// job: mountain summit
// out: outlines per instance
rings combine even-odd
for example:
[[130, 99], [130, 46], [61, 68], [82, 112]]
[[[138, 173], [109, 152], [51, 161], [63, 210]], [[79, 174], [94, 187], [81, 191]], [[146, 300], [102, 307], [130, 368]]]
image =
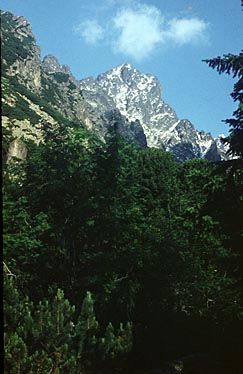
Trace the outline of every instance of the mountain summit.
[[180, 120], [173, 109], [162, 100], [162, 88], [160, 83], [156, 77], [150, 74], [142, 73], [130, 64], [122, 64], [115, 68], [111, 69], [105, 73], [101, 74], [95, 79], [85, 79], [80, 82], [80, 88], [86, 92], [86, 96], [93, 95], [101, 91], [113, 101], [116, 107], [125, 118], [129, 121], [134, 121], [139, 120], [146, 136], [148, 147], [162, 148], [173, 153], [178, 160], [182, 161], [196, 157], [209, 159], [215, 161], [225, 158], [225, 150], [218, 139], [213, 139], [210, 133], [195, 130], [193, 124], [187, 119]]
[[[204, 158], [214, 161], [226, 159], [225, 148], [218, 139], [213, 139], [210, 133], [196, 130], [191, 122], [187, 119], [179, 119], [173, 109], [163, 101], [161, 84], [155, 76], [143, 73], [128, 63], [113, 68], [95, 78], [91, 77], [78, 81], [74, 78], [70, 69], [67, 65], [61, 65], [53, 55], [47, 55], [41, 62], [40, 55], [40, 49], [37, 45], [30, 25], [24, 17], [15, 16], [9, 12], [1, 12], [3, 41], [2, 46], [2, 58], [4, 117], [3, 126], [12, 126], [14, 136], [27, 138], [26, 128], [37, 134], [38, 125], [43, 119], [52, 122], [58, 121], [57, 110], [65, 119], [82, 123], [86, 126], [87, 130], [92, 132], [102, 140], [106, 141], [107, 132], [112, 124], [116, 123], [121, 134], [129, 141], [134, 141], [141, 150], [147, 147], [161, 148], [173, 153], [177, 160], [182, 161], [194, 158]], [[11, 85], [11, 95], [8, 94]], [[50, 106], [56, 111], [50, 110]], [[43, 104], [47, 104], [48, 108]]]

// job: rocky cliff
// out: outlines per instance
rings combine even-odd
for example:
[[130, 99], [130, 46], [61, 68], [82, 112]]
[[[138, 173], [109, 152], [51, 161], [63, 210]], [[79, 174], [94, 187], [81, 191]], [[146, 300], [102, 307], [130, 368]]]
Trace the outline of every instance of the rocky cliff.
[[136, 143], [141, 150], [147, 147], [162, 148], [173, 153], [178, 160], [182, 161], [196, 157], [204, 157], [210, 160], [218, 160], [225, 159], [225, 149], [218, 139], [213, 139], [211, 134], [197, 131], [189, 120], [180, 120], [173, 109], [162, 100], [162, 88], [157, 78], [149, 74], [145, 74], [140, 72], [130, 64], [123, 64], [100, 75], [96, 78], [89, 78], [79, 81], [74, 78], [70, 69], [67, 65], [61, 65], [54, 56], [48, 55], [41, 62], [40, 55], [40, 49], [37, 45], [30, 25], [24, 17], [16, 16], [8, 12], [1, 12], [2, 28], [2, 58], [3, 126], [12, 132], [14, 139], [30, 139], [37, 142], [42, 140], [41, 124], [45, 121], [53, 125], [63, 122], [73, 121], [85, 127], [104, 142], [110, 125], [116, 123], [120, 132], [128, 140]]
[[173, 153], [178, 160], [182, 161], [196, 157], [205, 158], [215, 161], [225, 158], [225, 149], [221, 144], [218, 139], [213, 139], [210, 133], [206, 133], [202, 131], [197, 131], [189, 120], [180, 120], [173, 109], [162, 100], [162, 88], [157, 78], [149, 74], [142, 73], [129, 64], [123, 64], [100, 75], [95, 79], [88, 78], [80, 82], [80, 88], [84, 92], [87, 99], [99, 96], [101, 92], [111, 99], [124, 117], [129, 121], [134, 121], [139, 120], [143, 128], [147, 141], [148, 147], [163, 148]]
[[17, 76], [20, 83], [22, 83], [27, 87], [35, 92], [39, 92], [41, 85], [41, 72], [40, 49], [36, 44], [35, 38], [32, 32], [31, 26], [24, 17], [14, 15], [8, 12], [1, 12], [1, 30], [2, 52], [1, 58], [2, 70], [6, 71], [7, 74], [11, 76]]
[[[58, 61], [53, 55], [48, 55], [41, 62], [40, 49], [37, 45], [31, 26], [25, 18], [14, 15], [8, 12], [1, 12], [2, 28], [2, 62], [3, 112], [3, 126], [11, 131], [15, 139], [29, 139], [39, 142], [42, 137], [41, 129], [43, 121], [47, 121], [53, 125], [61, 121], [74, 121], [83, 125], [104, 142], [109, 128], [115, 121], [118, 125], [118, 129], [128, 140], [136, 143], [139, 148], [146, 148], [147, 144], [143, 129], [138, 120], [128, 121], [117, 108], [114, 101], [102, 92], [97, 92], [95, 97], [86, 98], [86, 93], [81, 90], [79, 82], [74, 78], [68, 65], [60, 65]], [[10, 151], [16, 148], [10, 147]]]

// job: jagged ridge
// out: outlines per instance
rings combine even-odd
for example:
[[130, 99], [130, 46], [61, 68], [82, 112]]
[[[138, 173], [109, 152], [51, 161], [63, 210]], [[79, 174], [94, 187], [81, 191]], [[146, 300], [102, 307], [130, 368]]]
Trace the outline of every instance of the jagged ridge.
[[[162, 148], [173, 153], [178, 160], [182, 161], [196, 157], [204, 157], [211, 160], [225, 159], [225, 149], [218, 139], [214, 140], [210, 133], [198, 132], [189, 120], [180, 120], [173, 109], [162, 100], [162, 88], [157, 78], [149, 74], [143, 74], [130, 64], [123, 64], [100, 75], [96, 78], [88, 78], [78, 82], [73, 76], [70, 69], [67, 65], [61, 65], [53, 55], [47, 55], [41, 63], [40, 56], [40, 49], [37, 45], [30, 25], [24, 17], [16, 16], [8, 12], [1, 12], [3, 40], [3, 53], [2, 64], [4, 75], [15, 78], [29, 90], [45, 100], [65, 118], [82, 122], [91, 131], [104, 141], [109, 127], [115, 122], [119, 125], [119, 130], [129, 141], [133, 141], [142, 149], [148, 147]], [[13, 89], [11, 95], [4, 95], [4, 105], [8, 107], [8, 111], [17, 106], [20, 100], [26, 109], [26, 114], [30, 110], [36, 113], [34, 121], [27, 117], [24, 122], [21, 117], [17, 125], [19, 131], [15, 135], [19, 137], [27, 135], [23, 132], [21, 135], [21, 127], [25, 128], [28, 120], [28, 128], [34, 125], [36, 131], [39, 121], [47, 117], [45, 111], [42, 106], [34, 104], [22, 94], [14, 97]], [[18, 50], [13, 46], [19, 45]], [[35, 137], [39, 136], [36, 132]]]
[[130, 121], [139, 120], [143, 128], [147, 141], [149, 147], [162, 148], [172, 152], [178, 160], [182, 161], [196, 157], [204, 157], [211, 160], [219, 160], [225, 158], [225, 149], [221, 144], [218, 139], [213, 139], [210, 133], [206, 133], [202, 131], [197, 131], [189, 120], [179, 120], [174, 110], [161, 99], [162, 88], [157, 78], [149, 74], [142, 73], [135, 68], [130, 64], [122, 64], [116, 68], [112, 69], [105, 73], [98, 76], [97, 79], [85, 79], [80, 82], [81, 89], [93, 96], [100, 91], [101, 87], [105, 94], [114, 101], [116, 106], [125, 117]]

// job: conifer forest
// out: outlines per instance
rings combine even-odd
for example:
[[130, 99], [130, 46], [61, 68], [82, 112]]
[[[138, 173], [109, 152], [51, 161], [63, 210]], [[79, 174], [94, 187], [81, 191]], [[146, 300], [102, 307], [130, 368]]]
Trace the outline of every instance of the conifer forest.
[[[231, 54], [203, 61], [218, 73], [229, 74], [236, 79], [232, 96], [236, 103], [236, 110], [231, 119], [225, 120], [229, 125], [229, 135], [223, 140], [228, 146], [229, 159], [225, 161], [210, 161], [199, 158], [178, 162], [170, 152], [154, 148], [139, 149], [134, 142], [127, 140], [119, 130], [119, 123], [114, 120], [108, 129], [104, 143], [80, 121], [68, 118], [50, 104], [50, 89], [40, 97], [3, 68], [2, 77], [4, 96], [16, 97], [17, 106], [3, 104], [3, 113], [13, 124], [13, 117], [22, 120], [28, 116], [34, 126], [38, 121], [42, 137], [41, 142], [25, 138], [26, 158], [9, 157], [9, 149], [15, 138], [10, 125], [2, 128], [3, 176], [3, 248], [4, 366], [6, 374], [189, 374], [243, 374], [243, 285], [242, 281], [243, 265], [243, 54], [235, 55]], [[55, 125], [48, 119], [40, 119], [28, 103], [35, 103], [56, 120]], [[15, 61], [10, 49], [3, 52]]]

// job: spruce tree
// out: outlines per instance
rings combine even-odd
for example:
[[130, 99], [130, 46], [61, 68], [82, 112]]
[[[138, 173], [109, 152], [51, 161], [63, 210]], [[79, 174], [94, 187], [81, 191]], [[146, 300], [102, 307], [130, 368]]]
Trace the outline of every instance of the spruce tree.
[[217, 70], [219, 74], [223, 73], [232, 74], [234, 78], [238, 79], [234, 86], [233, 92], [231, 94], [235, 102], [238, 102], [238, 107], [233, 113], [234, 118], [226, 119], [224, 122], [230, 125], [230, 134], [224, 139], [222, 139], [223, 142], [229, 145], [229, 153], [234, 156], [238, 156], [239, 158], [243, 159], [243, 50], [238, 55], [228, 54], [218, 58], [203, 60], [211, 67]]

